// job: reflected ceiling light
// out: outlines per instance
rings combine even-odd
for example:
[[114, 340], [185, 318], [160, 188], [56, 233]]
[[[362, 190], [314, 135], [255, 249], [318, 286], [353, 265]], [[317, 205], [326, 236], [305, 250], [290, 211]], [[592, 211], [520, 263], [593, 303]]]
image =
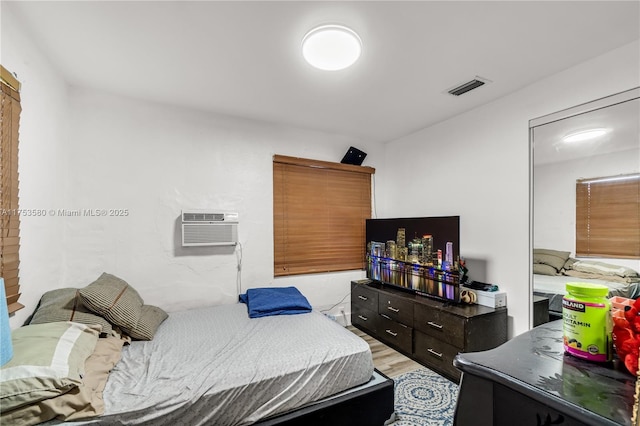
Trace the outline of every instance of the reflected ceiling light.
[[348, 67], [355, 63], [360, 56], [362, 49], [362, 45], [360, 37], [351, 29], [340, 25], [322, 25], [311, 30], [304, 37], [302, 43], [302, 52], [305, 60], [313, 66], [322, 70], [334, 71], [343, 69]]
[[591, 139], [596, 138], [605, 134], [607, 130], [603, 128], [598, 128], [594, 129], [591, 129], [570, 134], [563, 137], [563, 141], [568, 143], [585, 141]]

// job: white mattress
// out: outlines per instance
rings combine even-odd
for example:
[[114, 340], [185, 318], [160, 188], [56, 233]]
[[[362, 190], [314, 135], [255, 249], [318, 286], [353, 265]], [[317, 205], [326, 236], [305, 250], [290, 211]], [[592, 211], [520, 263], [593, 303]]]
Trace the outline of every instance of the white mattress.
[[543, 295], [549, 298], [549, 311], [562, 312], [562, 298], [566, 293], [566, 283], [573, 282], [584, 282], [604, 285], [609, 288], [609, 297], [618, 296], [628, 298], [634, 298], [638, 297], [640, 290], [640, 283], [632, 283], [628, 284], [619, 282], [594, 279], [581, 278], [562, 275], [554, 276], [537, 274], [533, 274], [533, 282], [534, 294]]
[[175, 313], [162, 324], [153, 340], [148, 342], [134, 342], [124, 349], [122, 359], [110, 374], [104, 393], [106, 413], [88, 423], [113, 424], [194, 425], [208, 424], [223, 425], [245, 425], [275, 414], [281, 413], [369, 381], [373, 373], [373, 362], [368, 344], [353, 333], [318, 312], [249, 319], [246, 305], [237, 304]]

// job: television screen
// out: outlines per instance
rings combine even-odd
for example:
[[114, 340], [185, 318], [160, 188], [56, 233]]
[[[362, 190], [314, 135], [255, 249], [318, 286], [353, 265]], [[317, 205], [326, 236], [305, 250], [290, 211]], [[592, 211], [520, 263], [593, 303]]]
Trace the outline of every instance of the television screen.
[[458, 302], [460, 298], [460, 288], [461, 282], [459, 249], [460, 249], [459, 227], [460, 221], [459, 216], [377, 219], [367, 219], [366, 224], [366, 239], [367, 243], [366, 256], [367, 277], [387, 285], [399, 287], [419, 294], [449, 301]]

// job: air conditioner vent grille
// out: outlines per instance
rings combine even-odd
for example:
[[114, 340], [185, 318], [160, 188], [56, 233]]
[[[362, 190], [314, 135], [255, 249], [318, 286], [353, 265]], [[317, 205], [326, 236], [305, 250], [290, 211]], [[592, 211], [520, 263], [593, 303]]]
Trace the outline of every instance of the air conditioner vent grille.
[[477, 77], [472, 80], [465, 83], [459, 85], [447, 91], [450, 95], [459, 96], [486, 84], [488, 81]]
[[224, 214], [220, 213], [210, 213], [188, 212], [184, 212], [183, 215], [183, 222], [202, 222], [223, 221], [224, 219]]
[[225, 224], [215, 225], [189, 224], [183, 224], [183, 244], [188, 245], [234, 245], [237, 240], [237, 236], [236, 225]]

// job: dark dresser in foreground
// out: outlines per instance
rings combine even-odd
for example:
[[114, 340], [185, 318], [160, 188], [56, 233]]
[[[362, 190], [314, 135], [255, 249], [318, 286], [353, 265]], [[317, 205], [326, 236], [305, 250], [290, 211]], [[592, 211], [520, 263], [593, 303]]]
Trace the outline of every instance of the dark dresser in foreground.
[[351, 321], [354, 326], [375, 337], [386, 344], [455, 382], [460, 380], [460, 371], [453, 366], [453, 359], [460, 352], [480, 351], [496, 347], [507, 340], [507, 308], [493, 308], [477, 305], [457, 305], [406, 292], [377, 283], [365, 280], [351, 282]]
[[497, 348], [483, 352], [458, 354], [454, 360], [454, 365], [463, 372], [458, 398], [454, 422], [454, 426], [466, 426], [561, 425], [565, 426], [586, 425], [600, 426], [615, 425], [631, 425], [635, 390], [635, 377], [628, 373], [618, 360], [604, 364], [593, 363], [564, 354], [562, 335], [562, 321], [558, 320], [544, 324], [518, 336]]

